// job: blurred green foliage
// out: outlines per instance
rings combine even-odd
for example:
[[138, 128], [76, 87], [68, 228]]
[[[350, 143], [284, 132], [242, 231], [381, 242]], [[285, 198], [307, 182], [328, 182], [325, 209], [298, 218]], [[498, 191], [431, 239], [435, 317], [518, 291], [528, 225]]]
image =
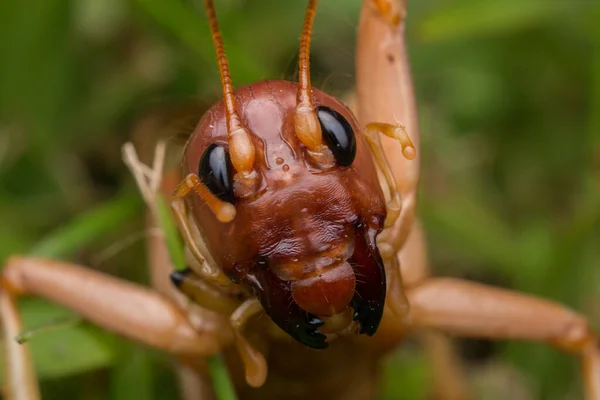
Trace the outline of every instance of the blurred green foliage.
[[[589, 315], [592, 325], [598, 327], [600, 236], [598, 225], [600, 197], [600, 5], [592, 0], [409, 0], [408, 38], [422, 126], [423, 165], [420, 210], [428, 235], [433, 270], [438, 274], [464, 277], [545, 296], [565, 303]], [[152, 106], [194, 99], [211, 102], [219, 98], [218, 75], [205, 19], [192, 3], [179, 0], [84, 0], [59, 2], [5, 0], [0, 3], [0, 259], [34, 249], [45, 254], [72, 259], [126, 279], [147, 283], [144, 261], [142, 206], [133, 198], [136, 188], [121, 160], [120, 149], [140, 112]], [[124, 341], [85, 324], [35, 337], [31, 342], [46, 398], [115, 399], [171, 399], [177, 388], [168, 357]], [[305, 1], [256, 0], [218, 0], [217, 7], [236, 86], [266, 78], [294, 78], [296, 53]], [[472, 386], [480, 398], [566, 399], [581, 397], [576, 360], [541, 345], [517, 343], [488, 344], [466, 340], [461, 346]], [[352, 89], [355, 32], [360, 4], [359, 0], [322, 0], [313, 41], [314, 84], [338, 96]], [[427, 391], [429, 371], [422, 354], [409, 345], [400, 350], [385, 374], [383, 398], [421, 399]], [[70, 313], [41, 300], [27, 299], [22, 308], [28, 328]]]

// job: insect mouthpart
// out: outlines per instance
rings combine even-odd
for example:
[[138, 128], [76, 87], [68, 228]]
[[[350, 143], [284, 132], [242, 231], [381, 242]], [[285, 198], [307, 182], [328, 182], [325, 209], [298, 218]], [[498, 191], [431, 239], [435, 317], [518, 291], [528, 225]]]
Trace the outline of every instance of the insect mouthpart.
[[316, 349], [323, 349], [327, 347], [326, 336], [318, 329], [325, 324], [323, 319], [347, 312], [348, 306], [353, 308], [353, 320], [360, 324], [360, 333], [372, 336], [378, 329], [383, 313], [386, 294], [386, 280], [383, 262], [375, 244], [376, 230], [359, 225], [355, 231], [354, 250], [349, 259], [326, 268], [301, 279], [285, 280], [276, 275], [273, 268], [258, 268], [254, 273], [246, 275], [246, 283], [253, 288], [255, 294], [272, 321], [293, 338], [306, 346]]
[[291, 283], [291, 292], [293, 300], [304, 310], [320, 317], [329, 317], [340, 313], [346, 309], [354, 296], [356, 281], [356, 276], [354, 270], [347, 261], [342, 263], [331, 266], [321, 271], [319, 271], [304, 279], [296, 280]]

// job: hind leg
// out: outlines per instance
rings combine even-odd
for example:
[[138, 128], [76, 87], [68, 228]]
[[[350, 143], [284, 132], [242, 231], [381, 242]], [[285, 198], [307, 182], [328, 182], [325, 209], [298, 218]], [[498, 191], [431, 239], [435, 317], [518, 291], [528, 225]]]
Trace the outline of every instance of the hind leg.
[[591, 400], [600, 399], [600, 353], [596, 334], [591, 330], [585, 317], [557, 303], [523, 294], [451, 278], [432, 278], [407, 291], [411, 306], [411, 328], [420, 329], [434, 329], [441, 332], [470, 337], [502, 339], [526, 340], [546, 343], [566, 352], [579, 356], [585, 385], [586, 399]]

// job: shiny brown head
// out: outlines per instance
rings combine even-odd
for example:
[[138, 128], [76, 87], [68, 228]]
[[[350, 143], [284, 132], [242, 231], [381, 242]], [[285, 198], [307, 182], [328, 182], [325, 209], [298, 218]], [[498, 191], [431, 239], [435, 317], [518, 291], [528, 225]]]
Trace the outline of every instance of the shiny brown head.
[[188, 197], [188, 205], [216, 263], [232, 281], [246, 286], [253, 291], [272, 320], [292, 337], [311, 348], [326, 348], [325, 336], [318, 329], [326, 318], [350, 313], [360, 325], [360, 333], [375, 334], [382, 316], [386, 292], [384, 267], [375, 242], [386, 217], [385, 202], [368, 146], [351, 111], [334, 98], [310, 87], [309, 54], [311, 29], [316, 7], [316, 0], [309, 1], [301, 42], [299, 68], [300, 82], [262, 81], [233, 91], [212, 2], [206, 1], [223, 82], [224, 100], [214, 105], [202, 118], [186, 146], [183, 164], [184, 175], [197, 174], [207, 190], [199, 190]]

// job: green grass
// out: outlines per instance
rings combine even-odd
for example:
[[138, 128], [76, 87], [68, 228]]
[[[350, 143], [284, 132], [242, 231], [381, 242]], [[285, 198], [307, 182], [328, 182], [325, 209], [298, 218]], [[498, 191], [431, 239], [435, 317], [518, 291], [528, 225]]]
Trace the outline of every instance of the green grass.
[[[478, 0], [410, 1], [408, 37], [422, 128], [423, 163], [419, 209], [428, 235], [432, 266], [436, 274], [471, 278], [562, 301], [589, 316], [593, 326], [598, 327], [600, 240], [598, 206], [600, 202], [600, 6], [588, 0], [510, 0], [489, 3]], [[121, 148], [140, 113], [151, 107], [195, 99], [210, 103], [219, 97], [218, 75], [206, 22], [191, 1], [143, 0], [83, 0], [58, 2], [5, 0], [0, 6], [0, 260], [14, 253], [33, 253], [76, 261], [135, 282], [148, 284], [144, 247], [143, 206], [121, 157]], [[117, 338], [85, 323], [37, 335], [30, 341], [46, 398], [111, 399], [172, 399], [177, 388], [169, 357]], [[302, 23], [304, 2], [269, 0], [217, 0], [217, 7], [236, 86], [265, 78], [294, 78], [298, 37]], [[580, 382], [576, 361], [545, 346], [527, 343], [501, 343], [484, 359], [467, 363], [473, 385], [482, 388], [481, 398], [508, 398], [501, 385], [492, 385], [504, 375], [521, 377], [513, 382], [529, 399], [580, 398]], [[337, 96], [353, 87], [354, 37], [360, 1], [330, 0], [321, 2], [313, 42], [313, 83]], [[386, 372], [384, 398], [424, 398], [430, 372], [420, 353], [410, 348], [401, 350]], [[29, 330], [73, 315], [38, 298], [22, 301], [23, 314]], [[465, 355], [476, 343], [464, 342]]]

